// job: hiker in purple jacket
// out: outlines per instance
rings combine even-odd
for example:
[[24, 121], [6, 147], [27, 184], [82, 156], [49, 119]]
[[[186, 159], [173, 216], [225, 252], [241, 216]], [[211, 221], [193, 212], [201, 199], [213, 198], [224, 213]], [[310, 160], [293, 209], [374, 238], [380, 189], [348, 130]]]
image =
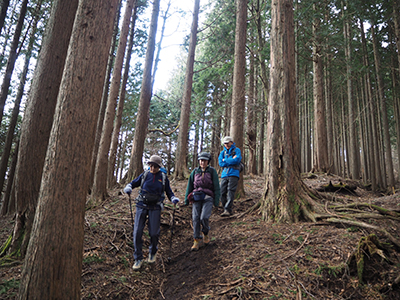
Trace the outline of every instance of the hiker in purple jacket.
[[215, 169], [209, 165], [212, 156], [207, 152], [201, 152], [198, 158], [200, 166], [193, 170], [189, 178], [185, 196], [185, 206], [192, 202], [192, 216], [194, 236], [194, 243], [190, 250], [197, 251], [203, 243], [206, 245], [210, 242], [209, 230], [210, 231], [209, 219], [211, 215], [213, 205], [218, 208], [220, 196], [220, 189], [218, 175]]

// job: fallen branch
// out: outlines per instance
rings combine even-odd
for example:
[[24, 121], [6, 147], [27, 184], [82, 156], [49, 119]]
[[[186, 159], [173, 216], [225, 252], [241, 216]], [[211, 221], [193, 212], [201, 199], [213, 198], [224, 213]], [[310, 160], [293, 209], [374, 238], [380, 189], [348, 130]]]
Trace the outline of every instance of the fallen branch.
[[259, 208], [261, 205], [261, 201], [258, 201], [257, 203], [248, 209], [244, 212], [236, 216], [236, 218], [240, 218], [247, 214], [248, 214]]
[[297, 249], [291, 254], [287, 256], [282, 259], [281, 260], [281, 261], [285, 260], [290, 257], [294, 255], [303, 247], [307, 240], [309, 236], [309, 233], [308, 233], [305, 239], [298, 249]]
[[400, 242], [384, 229], [373, 225], [362, 222], [351, 220], [340, 219], [334, 218], [330, 218], [325, 221], [332, 223], [348, 224], [346, 225], [348, 225], [361, 227], [378, 231], [385, 235], [391, 242], [399, 248], [400, 248]]

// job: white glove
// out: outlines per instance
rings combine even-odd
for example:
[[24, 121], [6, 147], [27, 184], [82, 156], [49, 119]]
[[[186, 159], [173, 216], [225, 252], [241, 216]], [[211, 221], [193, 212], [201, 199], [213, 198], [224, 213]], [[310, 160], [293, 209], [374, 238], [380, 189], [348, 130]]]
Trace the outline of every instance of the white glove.
[[179, 201], [180, 200], [176, 197], [174, 195], [171, 199], [171, 200], [173, 204], [177, 204]]
[[129, 195], [132, 193], [132, 185], [130, 183], [124, 188], [124, 192]]

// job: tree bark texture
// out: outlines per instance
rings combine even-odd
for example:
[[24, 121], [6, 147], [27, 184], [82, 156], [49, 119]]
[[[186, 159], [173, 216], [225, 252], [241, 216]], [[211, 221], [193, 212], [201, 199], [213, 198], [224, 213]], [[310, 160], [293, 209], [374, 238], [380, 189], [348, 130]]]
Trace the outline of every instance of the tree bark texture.
[[269, 137], [267, 147], [267, 178], [264, 198], [262, 202], [263, 219], [271, 221], [292, 222], [299, 220], [302, 213], [307, 214], [302, 198], [304, 194], [300, 177], [298, 129], [296, 106], [295, 83], [294, 32], [293, 9], [293, 0], [273, 0], [271, 8], [271, 87], [269, 101], [270, 112], [267, 133]]
[[57, 98], [69, 42], [78, 3], [78, 0], [64, 1], [57, 0], [53, 4], [35, 71], [33, 77], [22, 123], [19, 149], [15, 177], [16, 223], [23, 222], [22, 231], [14, 229], [12, 247], [13, 252], [19, 247], [20, 238], [24, 236], [21, 248], [22, 257], [24, 256], [29, 239], [36, 207], [48, 142], [52, 125]]
[[180, 127], [178, 137], [177, 153], [175, 165], [175, 178], [182, 179], [189, 177], [190, 173], [187, 167], [187, 160], [188, 138], [190, 116], [191, 96], [192, 92], [193, 74], [195, 54], [197, 39], [198, 15], [199, 14], [200, 0], [195, 0], [195, 4], [194, 9], [191, 30], [188, 55], [186, 68], [184, 88], [184, 93], [182, 101], [180, 120]]
[[110, 47], [114, 17], [118, 5], [117, 0], [80, 0], [76, 15], [58, 97], [53, 126], [51, 132], [37, 208], [30, 241], [23, 268], [19, 294], [19, 299], [80, 299], [81, 287], [82, 256], [84, 235], [84, 219], [87, 190], [97, 117], [105, 75], [108, 53]]

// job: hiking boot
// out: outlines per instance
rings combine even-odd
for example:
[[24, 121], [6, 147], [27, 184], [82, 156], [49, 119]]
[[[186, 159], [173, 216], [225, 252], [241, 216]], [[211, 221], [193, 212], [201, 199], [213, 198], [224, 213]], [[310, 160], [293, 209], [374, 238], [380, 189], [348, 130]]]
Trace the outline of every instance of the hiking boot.
[[200, 247], [202, 240], [200, 239], [194, 239], [194, 243], [192, 247], [191, 246], [191, 251], [198, 251]]
[[210, 239], [208, 233], [207, 235], [203, 233], [203, 242], [206, 246], [207, 245], [210, 243]]
[[150, 254], [148, 258], [147, 262], [151, 264], [152, 263], [156, 262], [156, 254]]
[[132, 265], [132, 269], [136, 270], [140, 269], [143, 262], [143, 260], [135, 260], [135, 262], [133, 266]]
[[225, 210], [224, 211], [221, 215], [222, 216], [230, 216], [231, 214], [229, 211]]

